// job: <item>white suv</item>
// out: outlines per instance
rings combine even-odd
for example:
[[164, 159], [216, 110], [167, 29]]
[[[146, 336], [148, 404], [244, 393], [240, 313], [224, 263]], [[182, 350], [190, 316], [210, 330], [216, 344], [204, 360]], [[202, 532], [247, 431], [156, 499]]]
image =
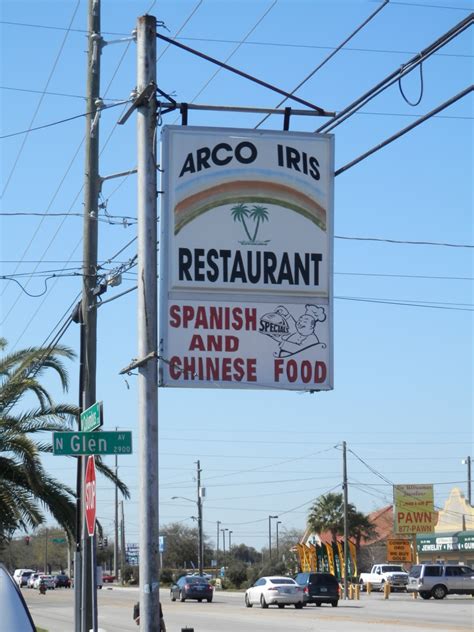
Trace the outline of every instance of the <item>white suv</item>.
[[467, 566], [460, 564], [419, 564], [413, 566], [409, 573], [407, 588], [407, 592], [418, 592], [423, 599], [429, 599], [433, 597], [436, 599], [442, 599], [448, 594], [466, 594], [474, 596], [474, 570]]
[[15, 582], [20, 588], [27, 585], [27, 582], [30, 575], [36, 572], [32, 569], [16, 569], [13, 574], [13, 578]]

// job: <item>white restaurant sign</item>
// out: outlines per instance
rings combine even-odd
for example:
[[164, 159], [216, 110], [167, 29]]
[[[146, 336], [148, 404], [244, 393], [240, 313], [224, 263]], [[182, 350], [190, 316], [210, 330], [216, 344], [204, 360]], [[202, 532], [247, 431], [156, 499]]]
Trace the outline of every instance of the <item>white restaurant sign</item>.
[[164, 196], [161, 217], [160, 308], [160, 384], [164, 386], [328, 390], [333, 388], [333, 318], [332, 295], [333, 253], [333, 137], [329, 135], [222, 128], [168, 126], [163, 129], [162, 159]]

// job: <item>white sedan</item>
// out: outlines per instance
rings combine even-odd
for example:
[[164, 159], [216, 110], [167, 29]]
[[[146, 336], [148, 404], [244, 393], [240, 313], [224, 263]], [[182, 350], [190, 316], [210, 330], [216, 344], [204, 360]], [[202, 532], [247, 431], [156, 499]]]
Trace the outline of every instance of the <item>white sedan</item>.
[[249, 608], [258, 603], [263, 608], [268, 608], [269, 605], [276, 604], [279, 608], [283, 608], [287, 605], [293, 605], [297, 608], [303, 608], [303, 588], [298, 585], [293, 578], [277, 576], [269, 576], [259, 578], [252, 587], [248, 588], [245, 594], [245, 605]]
[[53, 576], [44, 574], [40, 574], [35, 580], [33, 584], [33, 588], [38, 589], [40, 586], [42, 583], [46, 589], [50, 589], [54, 590], [56, 586], [55, 578]]

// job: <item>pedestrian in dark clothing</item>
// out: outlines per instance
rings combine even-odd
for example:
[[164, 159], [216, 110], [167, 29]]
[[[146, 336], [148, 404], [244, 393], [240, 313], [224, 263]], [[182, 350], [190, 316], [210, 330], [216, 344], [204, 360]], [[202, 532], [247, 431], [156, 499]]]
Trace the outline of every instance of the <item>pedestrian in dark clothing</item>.
[[[133, 618], [137, 625], [141, 624], [140, 623], [140, 606], [138, 601], [134, 606], [133, 611]], [[159, 604], [159, 620], [160, 626], [159, 628], [160, 632], [166, 632], [166, 626], [164, 621], [162, 609], [161, 605], [161, 601]]]

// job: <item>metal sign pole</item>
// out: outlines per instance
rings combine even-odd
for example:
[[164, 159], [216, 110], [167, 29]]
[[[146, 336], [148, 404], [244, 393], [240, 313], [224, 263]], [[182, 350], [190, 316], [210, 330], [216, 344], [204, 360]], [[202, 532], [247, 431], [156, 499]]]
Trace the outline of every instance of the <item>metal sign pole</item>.
[[98, 628], [98, 618], [97, 595], [97, 570], [96, 547], [96, 534], [90, 537], [91, 553], [91, 576], [92, 598], [92, 628], [93, 632], [97, 632]]
[[148, 96], [137, 103], [137, 204], [138, 226], [138, 383], [139, 467], [140, 549], [140, 630], [146, 632], [158, 632], [160, 627], [159, 616], [159, 541], [158, 498], [158, 415], [157, 342], [157, 186], [156, 149], [156, 17], [149, 15], [138, 17], [137, 28], [137, 93], [142, 93], [146, 90]]

